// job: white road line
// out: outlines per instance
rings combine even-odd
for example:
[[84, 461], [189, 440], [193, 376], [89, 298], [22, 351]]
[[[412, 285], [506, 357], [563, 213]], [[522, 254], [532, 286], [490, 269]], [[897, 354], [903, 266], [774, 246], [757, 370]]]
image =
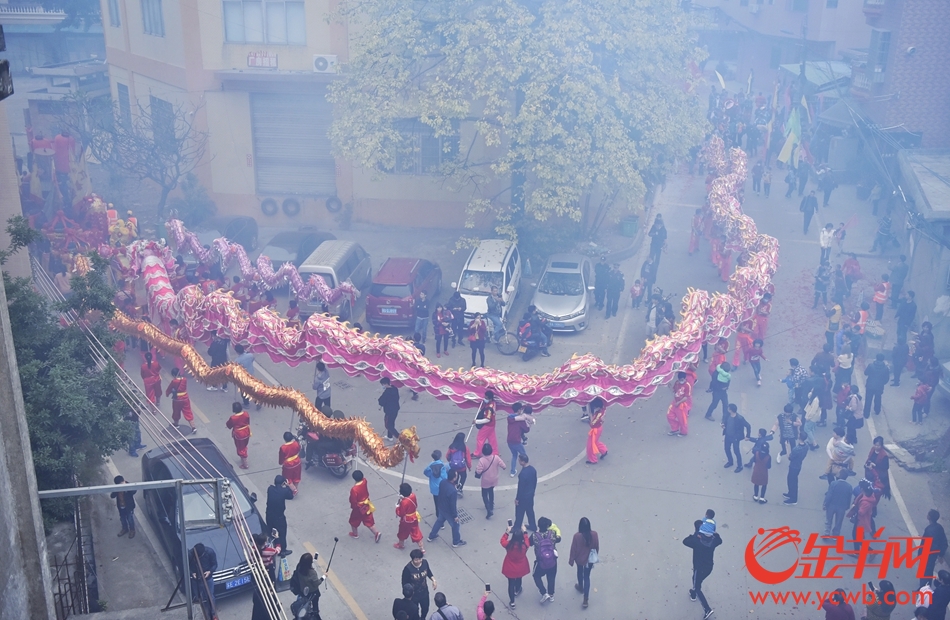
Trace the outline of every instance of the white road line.
[[[576, 464], [582, 459], [586, 459], [586, 448], [572, 459], [557, 469], [538, 478], [538, 482], [545, 482], [554, 478], [565, 472]], [[360, 457], [359, 460], [369, 467], [380, 473], [401, 478], [403, 473], [397, 468], [393, 469], [381, 468], [371, 463]], [[428, 484], [428, 479], [414, 476], [407, 474], [404, 479], [419, 484]], [[493, 487], [498, 491], [508, 490], [517, 490], [517, 484], [510, 484]], [[480, 490], [480, 486], [465, 486], [463, 490], [473, 491]]]
[[620, 333], [617, 339], [617, 343], [613, 353], [612, 362], [615, 365], [619, 364], [622, 350], [626, 340], [626, 336], [629, 328], [630, 318], [633, 314], [631, 311], [632, 305], [624, 303], [624, 313], [621, 325]]

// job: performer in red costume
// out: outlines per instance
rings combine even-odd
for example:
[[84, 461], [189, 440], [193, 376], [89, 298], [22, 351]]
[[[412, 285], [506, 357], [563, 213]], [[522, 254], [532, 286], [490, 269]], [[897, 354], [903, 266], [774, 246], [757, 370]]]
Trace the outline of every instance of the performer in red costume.
[[237, 454], [240, 459], [240, 466], [243, 470], [248, 468], [248, 453], [247, 448], [251, 434], [249, 413], [245, 410], [241, 402], [236, 402], [232, 404], [232, 414], [226, 424], [227, 428], [231, 429], [232, 439], [235, 445]]
[[404, 541], [408, 538], [418, 545], [424, 554], [423, 537], [419, 524], [420, 518], [416, 496], [412, 491], [412, 487], [407, 483], [402, 483], [399, 488], [400, 497], [397, 503], [395, 511], [399, 521], [397, 536], [398, 542], [393, 545], [396, 549], [404, 549]]
[[295, 496], [298, 491], [297, 486], [301, 481], [302, 463], [300, 457], [300, 446], [293, 434], [289, 432], [284, 432], [283, 437], [285, 443], [280, 446], [279, 451], [279, 463], [282, 467], [282, 473], [289, 485]]
[[161, 369], [159, 364], [153, 361], [152, 352], [146, 351], [144, 355], [145, 362], [141, 367], [141, 376], [143, 380], [145, 394], [149, 401], [157, 407], [159, 406], [162, 392], [161, 379]]
[[173, 378], [170, 382], [165, 393], [172, 398], [173, 409], [172, 422], [177, 426], [182, 416], [187, 421], [193, 431], [196, 430], [194, 422], [194, 416], [191, 407], [190, 398], [187, 392], [187, 379], [180, 375], [180, 369], [176, 367], [172, 369], [171, 373]]
[[351, 527], [350, 538], [359, 538], [358, 528], [361, 524], [366, 526], [374, 535], [376, 544], [381, 540], [381, 533], [375, 529], [375, 520], [373, 516], [375, 508], [370, 500], [367, 482], [362, 471], [356, 470], [351, 474], [355, 483], [351, 489], [349, 499], [351, 510], [349, 521]]
[[686, 436], [688, 433], [688, 424], [687, 417], [692, 405], [692, 386], [688, 379], [687, 372], [678, 372], [676, 381], [671, 385], [673, 393], [673, 401], [668, 410], [667, 418], [671, 428], [668, 434], [672, 436]]

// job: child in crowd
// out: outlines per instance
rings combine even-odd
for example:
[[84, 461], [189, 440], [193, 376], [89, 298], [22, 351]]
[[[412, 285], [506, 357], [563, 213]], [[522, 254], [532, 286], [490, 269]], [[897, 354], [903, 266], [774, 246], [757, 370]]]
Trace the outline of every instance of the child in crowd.
[[630, 290], [631, 300], [631, 304], [633, 308], [639, 308], [643, 297], [643, 287], [641, 280], [637, 279], [631, 287]]

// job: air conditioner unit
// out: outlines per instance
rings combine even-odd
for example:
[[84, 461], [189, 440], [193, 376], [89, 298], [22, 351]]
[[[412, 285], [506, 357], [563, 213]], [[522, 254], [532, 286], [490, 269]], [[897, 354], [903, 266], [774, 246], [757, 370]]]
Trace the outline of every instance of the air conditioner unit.
[[756, 4], [751, 4], [749, 7], [749, 12], [754, 15], [758, 14], [760, 10], [760, 5]]
[[337, 73], [337, 55], [313, 55], [313, 71], [317, 73]]

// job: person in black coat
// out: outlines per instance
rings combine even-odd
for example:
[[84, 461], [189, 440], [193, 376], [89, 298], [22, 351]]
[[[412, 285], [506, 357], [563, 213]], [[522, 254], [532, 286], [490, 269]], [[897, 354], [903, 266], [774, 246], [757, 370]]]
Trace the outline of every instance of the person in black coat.
[[192, 581], [192, 596], [200, 600], [206, 611], [205, 618], [215, 618], [214, 607], [214, 590], [213, 573], [218, 570], [218, 565], [215, 551], [199, 542], [189, 552], [189, 574]]
[[518, 477], [515, 506], [516, 515], [512, 531], [520, 531], [523, 520], [526, 514], [528, 519], [527, 529], [531, 531], [537, 531], [534, 509], [534, 501], [537, 484], [537, 470], [529, 464], [529, 458], [527, 454], [522, 452], [518, 457], [518, 461], [521, 467]]
[[287, 547], [287, 523], [285, 513], [286, 501], [294, 499], [294, 492], [289, 486], [286, 479], [281, 475], [277, 475], [274, 480], [274, 484], [268, 487], [266, 502], [265, 520], [269, 528], [277, 530], [278, 534], [276, 542], [282, 550], [280, 555], [283, 557], [292, 553]]
[[610, 318], [617, 315], [620, 297], [625, 287], [625, 282], [623, 274], [620, 270], [619, 264], [614, 264], [609, 273], [609, 277], [607, 281], [606, 300], [606, 318]]
[[667, 237], [667, 230], [661, 214], [658, 214], [653, 225], [649, 231], [649, 235], [651, 239], [650, 246], [650, 256], [658, 266], [662, 250], [666, 243]]
[[[929, 576], [934, 575], [934, 569], [938, 559], [945, 557], [948, 547], [948, 540], [945, 532], [943, 526], [938, 523], [941, 514], [936, 509], [931, 509], [927, 514], [928, 523], [921, 537], [931, 539], [930, 549], [931, 553], [928, 557], [926, 561], [925, 575]], [[931, 577], [920, 578], [919, 588], [933, 581]]]
[[865, 403], [863, 412], [864, 418], [868, 418], [870, 415], [872, 400], [875, 401], [874, 408], [875, 415], [880, 415], [882, 394], [890, 378], [890, 371], [885, 362], [885, 357], [882, 353], [878, 353], [874, 361], [866, 367], [864, 374], [867, 376], [865, 387]]
[[734, 471], [737, 473], [742, 471], [743, 465], [739, 444], [741, 440], [750, 438], [751, 434], [751, 425], [747, 422], [743, 416], [739, 414], [735, 404], [729, 404], [728, 409], [729, 415], [724, 418], [721, 424], [723, 431], [724, 447], [727, 458], [724, 468], [730, 468], [733, 464], [733, 452], [735, 455], [737, 467]]
[[384, 415], [384, 423], [387, 433], [387, 439], [395, 440], [399, 434], [395, 426], [395, 421], [400, 408], [399, 395], [398, 389], [392, 386], [389, 378], [383, 377], [379, 382], [384, 388], [383, 392], [378, 399], [379, 406], [383, 409]]
[[818, 202], [814, 191], [811, 191], [808, 196], [805, 196], [800, 203], [800, 210], [803, 214], [803, 233], [807, 236], [809, 229], [811, 220], [818, 208]]
[[694, 601], [698, 598], [704, 610], [706, 619], [711, 616], [712, 610], [701, 589], [703, 581], [711, 574], [714, 566], [714, 556], [715, 548], [722, 544], [722, 539], [713, 529], [713, 524], [698, 519], [694, 524], [695, 532], [682, 541], [684, 545], [692, 549], [692, 586], [689, 591], [690, 599]]
[[942, 570], [937, 573], [937, 579], [934, 584], [934, 590], [931, 603], [928, 608], [927, 616], [928, 620], [946, 620], [947, 608], [950, 603], [950, 571]]
[[596, 307], [599, 311], [604, 309], [604, 304], [606, 291], [609, 278], [610, 267], [606, 261], [606, 256], [602, 256], [599, 262], [595, 265], [594, 270], [595, 279], [594, 286], [594, 294]]

